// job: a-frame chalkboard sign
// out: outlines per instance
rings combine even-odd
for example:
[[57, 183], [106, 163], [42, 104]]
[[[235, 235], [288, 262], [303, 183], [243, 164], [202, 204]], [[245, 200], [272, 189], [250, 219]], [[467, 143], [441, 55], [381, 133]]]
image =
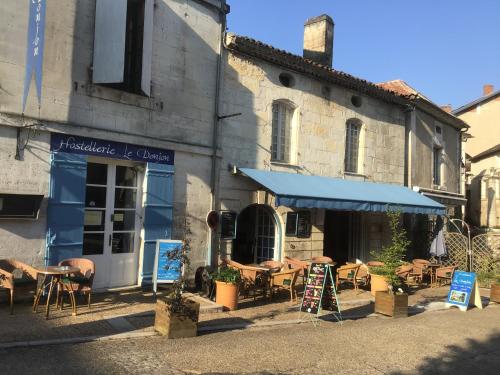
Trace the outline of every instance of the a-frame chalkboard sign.
[[340, 304], [337, 295], [332, 270], [332, 266], [326, 263], [311, 263], [308, 272], [307, 280], [300, 308], [300, 320], [304, 320], [305, 318], [309, 318], [315, 326], [319, 324], [320, 320], [318, 318], [322, 309], [328, 308], [332, 310], [333, 314], [337, 321], [342, 322], [342, 318]]

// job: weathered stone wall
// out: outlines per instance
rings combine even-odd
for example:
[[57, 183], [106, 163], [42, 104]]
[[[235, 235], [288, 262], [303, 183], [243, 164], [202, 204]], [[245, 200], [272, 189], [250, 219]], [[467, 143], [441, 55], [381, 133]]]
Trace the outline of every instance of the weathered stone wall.
[[[15, 160], [17, 137], [17, 131], [15, 127], [0, 126], [0, 193], [9, 194], [37, 194], [47, 196], [49, 185], [50, 156], [49, 149], [49, 133], [38, 131], [31, 132], [29, 142], [22, 154], [24, 161]], [[46, 199], [44, 199], [37, 219], [0, 219], [0, 258], [14, 258], [32, 264], [43, 264], [45, 245], [46, 215]], [[21, 139], [25, 140], [28, 134], [28, 130], [23, 130]]]
[[[415, 150], [412, 154], [414, 158], [412, 162], [412, 185], [432, 189], [436, 188], [433, 184], [433, 153], [434, 145], [442, 145], [442, 150], [441, 188], [449, 192], [460, 193], [459, 188], [460, 179], [459, 152], [459, 142], [461, 135], [459, 130], [438, 121], [429, 115], [421, 111], [417, 110], [415, 136]], [[440, 127], [442, 131], [441, 137], [435, 132], [436, 126]]]

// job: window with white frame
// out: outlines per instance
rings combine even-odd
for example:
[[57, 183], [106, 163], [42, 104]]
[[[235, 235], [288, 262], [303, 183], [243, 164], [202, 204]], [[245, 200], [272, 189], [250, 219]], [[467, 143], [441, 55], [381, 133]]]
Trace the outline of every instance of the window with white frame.
[[359, 172], [358, 167], [359, 150], [361, 129], [362, 125], [361, 121], [354, 119], [349, 119], [346, 124], [346, 133], [345, 156], [345, 172], [357, 173]]
[[133, 93], [149, 96], [151, 85], [151, 65], [153, 34], [153, 22], [154, 0], [96, 0], [93, 69], [92, 83], [104, 84], [117, 89]]
[[292, 122], [294, 109], [291, 105], [281, 101], [275, 101], [272, 106], [272, 160], [281, 162], [290, 163], [291, 159], [291, 154]]
[[433, 150], [433, 184], [438, 186], [441, 185], [441, 175], [442, 153], [442, 149], [440, 148], [435, 147]]

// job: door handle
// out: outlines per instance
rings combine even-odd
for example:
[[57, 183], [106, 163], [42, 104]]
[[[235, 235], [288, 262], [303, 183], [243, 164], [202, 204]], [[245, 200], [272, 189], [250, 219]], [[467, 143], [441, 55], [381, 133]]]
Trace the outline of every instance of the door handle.
[[109, 234], [109, 246], [111, 246], [112, 242], [112, 236], [113, 235]]

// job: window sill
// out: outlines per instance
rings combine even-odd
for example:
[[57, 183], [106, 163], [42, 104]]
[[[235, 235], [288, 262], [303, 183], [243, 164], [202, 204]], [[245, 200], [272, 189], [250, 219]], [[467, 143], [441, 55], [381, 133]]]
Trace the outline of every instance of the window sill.
[[95, 98], [106, 100], [126, 105], [138, 107], [153, 110], [159, 110], [163, 109], [163, 103], [157, 102], [151, 97], [147, 97], [140, 95], [123, 91], [113, 88], [90, 83], [83, 83], [77, 86], [83, 88], [84, 88], [88, 96]]
[[366, 179], [367, 177], [366, 175], [358, 173], [351, 172], [347, 172], [345, 171], [343, 172], [344, 176], [347, 176], [358, 177]]
[[273, 165], [284, 167], [287, 167], [295, 169], [302, 169], [302, 167], [297, 165], [291, 164], [286, 162], [276, 161], [271, 160], [270, 162], [272, 166]]

